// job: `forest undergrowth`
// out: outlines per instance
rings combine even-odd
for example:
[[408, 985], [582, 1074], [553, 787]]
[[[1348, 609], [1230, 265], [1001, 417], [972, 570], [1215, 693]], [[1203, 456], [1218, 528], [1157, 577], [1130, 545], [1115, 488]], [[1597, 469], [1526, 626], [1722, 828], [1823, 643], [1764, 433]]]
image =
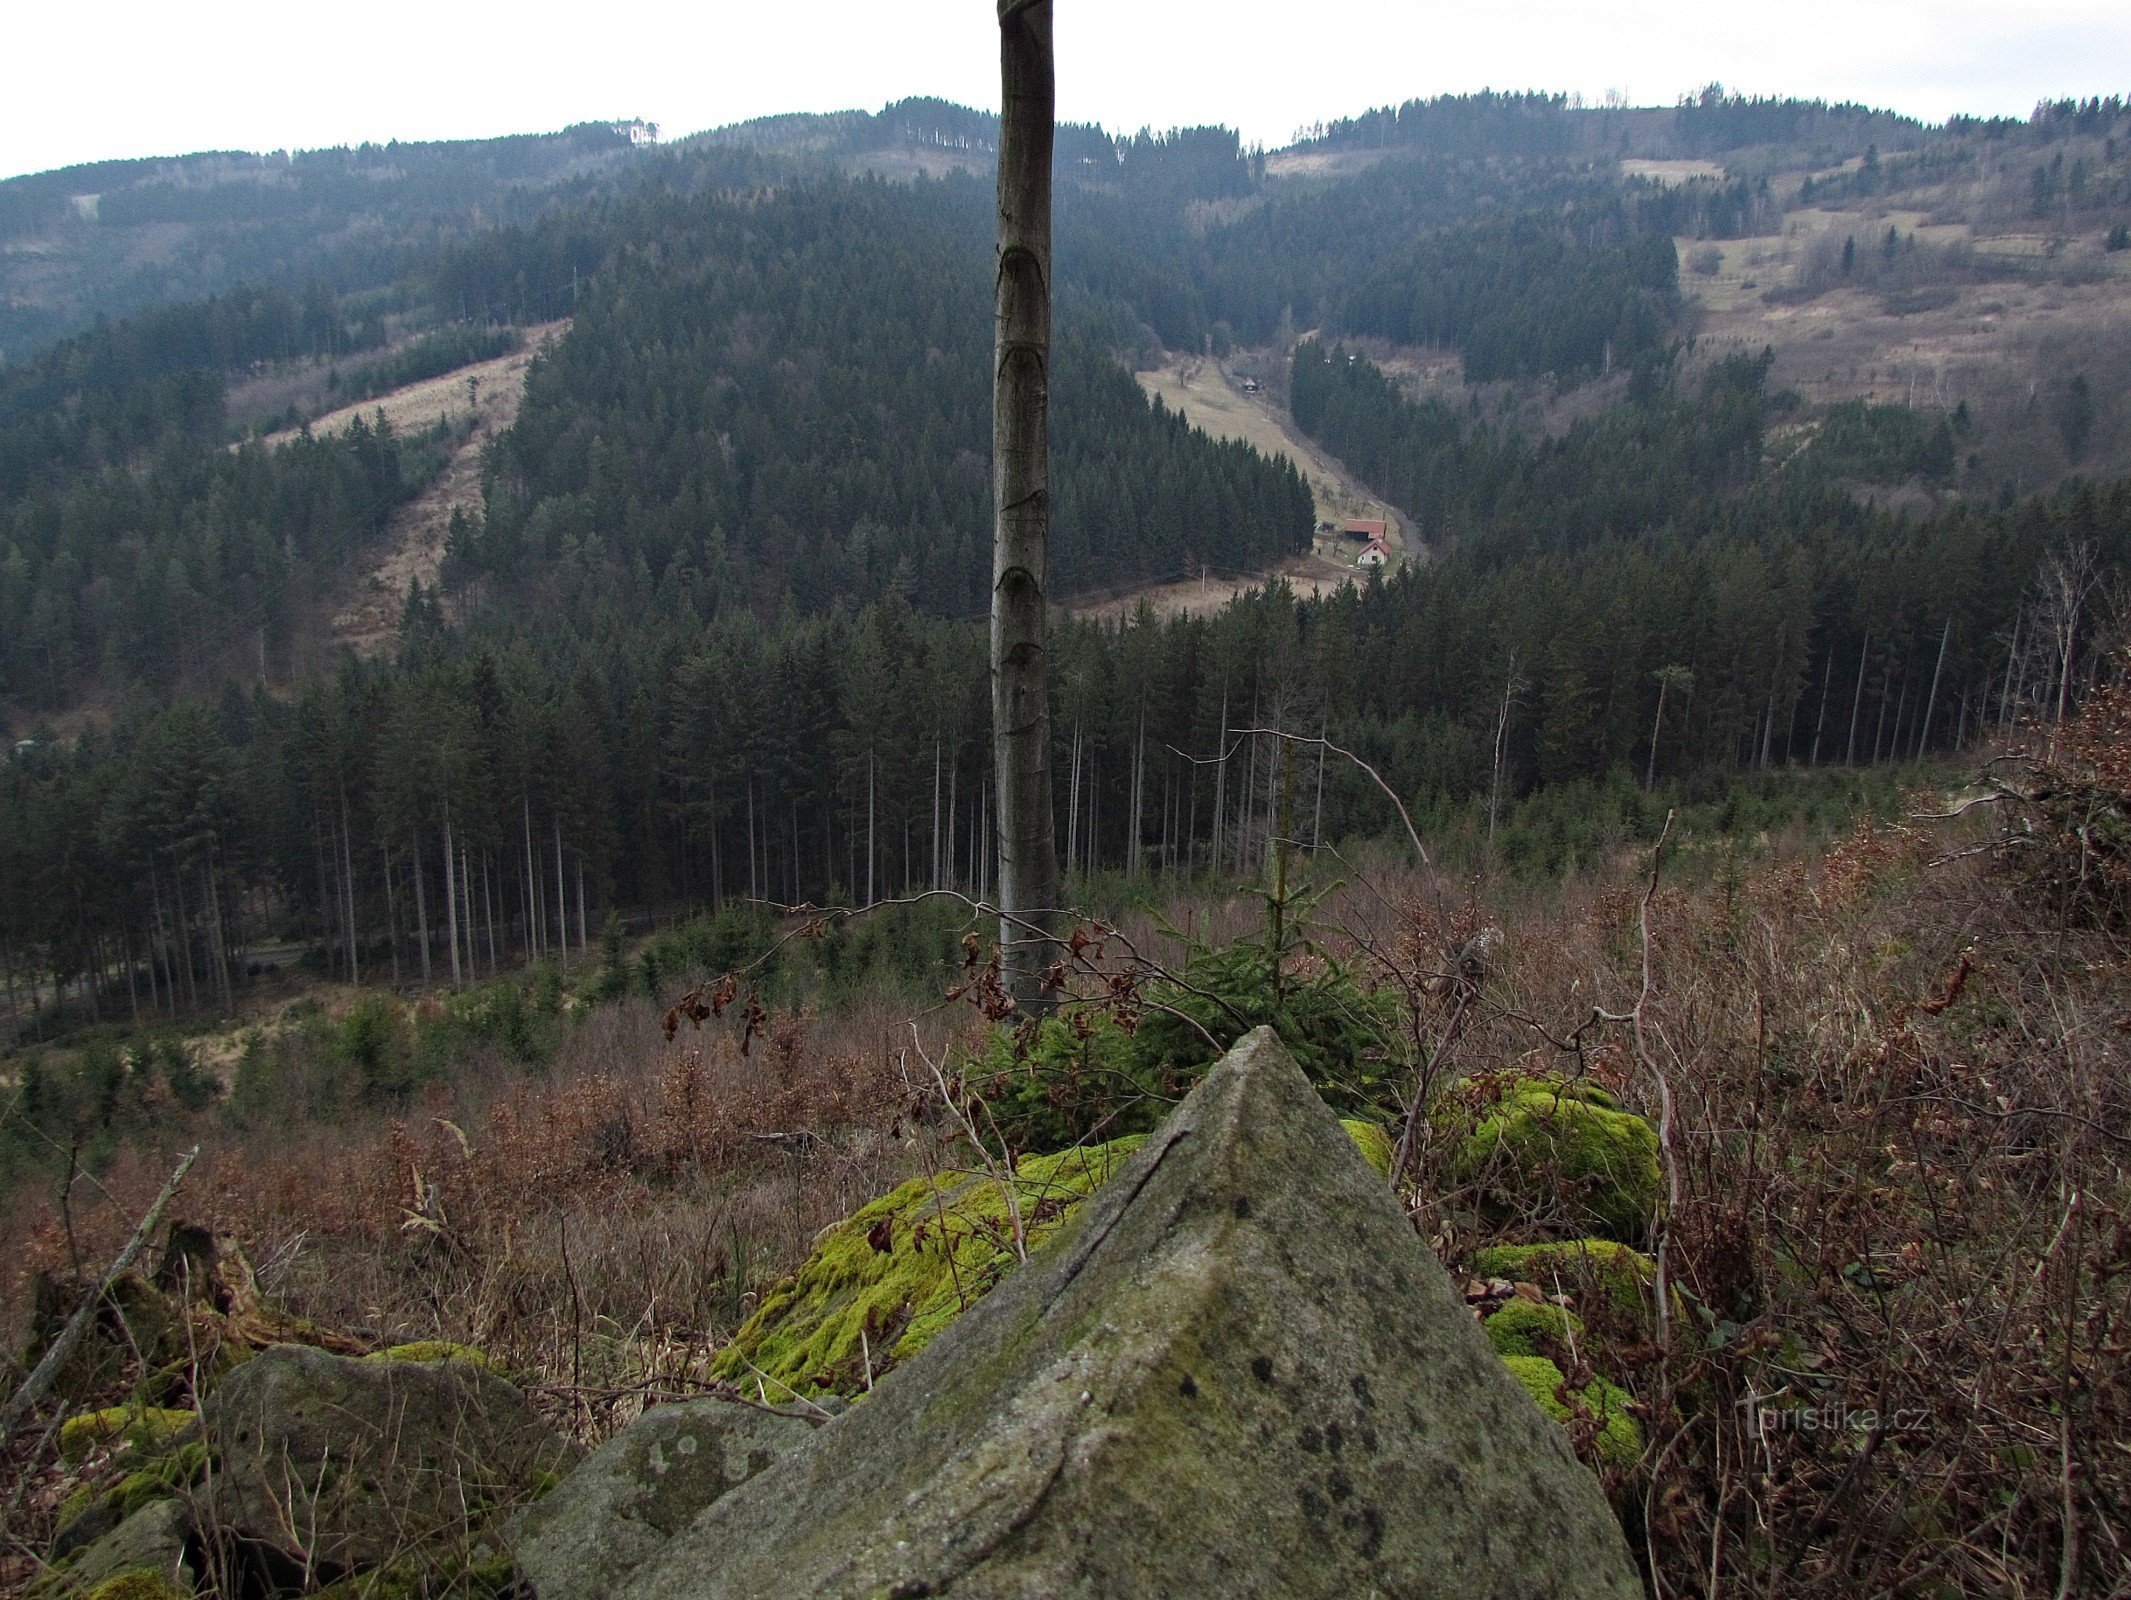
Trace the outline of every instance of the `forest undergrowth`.
[[[1399, 1186], [1419, 1231], [1462, 1282], [1482, 1251], [1561, 1238], [1575, 1230], [1542, 1206], [1506, 1213], [1460, 1171], [1463, 1141], [1516, 1075], [1588, 1076], [1659, 1129], [1665, 1195], [1646, 1242], [1659, 1276], [1624, 1295], [1575, 1293], [1579, 1336], [1558, 1355], [1572, 1385], [1602, 1373], [1631, 1394], [1645, 1445], [1635, 1464], [1599, 1460], [1592, 1426], [1571, 1431], [1604, 1481], [1657, 1594], [2112, 1594], [2131, 1584], [2131, 1384], [2123, 1357], [2131, 1268], [2131, 1096], [2123, 1077], [2131, 948], [2131, 701], [2106, 690], [2049, 753], [1995, 759], [1956, 802], [1920, 794], [1903, 822], [1864, 822], [1832, 848], [1616, 850], [1603, 866], [1547, 884], [1432, 872], [1392, 845], [1294, 862], [1271, 943], [1263, 892], [1198, 897], [1083, 925], [1065, 965], [1064, 1028], [1154, 1037], [1165, 1002], [1211, 953], [1277, 948], [1268, 1006], [1332, 973], [1366, 999], [1350, 1092], [1404, 1135]], [[1040, 1058], [1006, 1044], [1018, 1019], [986, 1019], [981, 945], [928, 1003], [893, 983], [843, 988], [839, 1003], [756, 1003], [743, 977], [698, 1028], [663, 1004], [715, 968], [654, 956], [652, 989], [576, 1010], [533, 1003], [527, 1028], [554, 1030], [548, 1064], [532, 1071], [500, 1047], [374, 1116], [258, 1115], [212, 1135], [179, 1209], [242, 1245], [269, 1296], [368, 1345], [437, 1338], [481, 1347], [579, 1438], [602, 1438], [655, 1401], [702, 1391], [712, 1355], [821, 1230], [930, 1164], [972, 1166], [968, 1127], [1021, 1129], [999, 1075]], [[37, 1275], [76, 1280], [108, 1260], [169, 1170], [160, 1144], [126, 1144], [95, 1178], [10, 1218], [9, 1341], [24, 1328]], [[14, 1549], [38, 1548], [69, 1479], [18, 1440], [5, 1465]], [[426, 1003], [375, 1017], [374, 1060], [405, 1058]], [[1157, 1102], [1189, 1081], [1180, 1071], [1144, 1090]], [[1055, 1111], [1080, 1089], [1038, 1085]], [[928, 1071], [953, 1061], [945, 1102]]]

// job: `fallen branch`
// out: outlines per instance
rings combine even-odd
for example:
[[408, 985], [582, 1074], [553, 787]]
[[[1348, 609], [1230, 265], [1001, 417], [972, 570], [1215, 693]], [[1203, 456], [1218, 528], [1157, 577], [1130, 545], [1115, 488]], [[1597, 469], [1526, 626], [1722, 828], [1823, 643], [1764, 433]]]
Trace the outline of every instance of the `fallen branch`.
[[93, 1292], [84, 1298], [51, 1346], [0, 1414], [0, 1442], [4, 1442], [41, 1399], [46, 1389], [79, 1343], [107, 1293], [118, 1278], [131, 1267], [199, 1153], [197, 1145], [184, 1156], [117, 1257], [106, 1270]]

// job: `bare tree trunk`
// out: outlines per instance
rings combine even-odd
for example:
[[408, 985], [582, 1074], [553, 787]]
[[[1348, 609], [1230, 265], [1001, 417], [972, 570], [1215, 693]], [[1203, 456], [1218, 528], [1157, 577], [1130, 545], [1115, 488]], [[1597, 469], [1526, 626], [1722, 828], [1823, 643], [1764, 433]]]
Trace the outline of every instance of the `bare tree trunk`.
[[524, 933], [526, 961], [529, 966], [538, 960], [543, 930], [538, 901], [537, 875], [530, 826], [530, 793], [521, 793], [522, 821], [525, 853], [524, 906]]
[[346, 902], [347, 934], [351, 983], [359, 984], [361, 980], [356, 905], [352, 860], [351, 836], [344, 782], [339, 793], [341, 816], [341, 863]]
[[379, 844], [388, 909], [388, 934], [391, 956], [393, 987], [398, 988], [401, 982], [401, 968], [397, 932], [396, 897], [393, 882], [392, 864], [388, 846], [381, 837]]
[[464, 928], [467, 976], [470, 982], [479, 981], [479, 970], [477, 940], [479, 913], [471, 884], [471, 852], [462, 840], [459, 846], [459, 879]]
[[710, 838], [712, 873], [711, 903], [714, 910], [723, 904], [721, 828], [717, 814], [715, 788], [711, 795], [711, 816]]
[[486, 927], [486, 935], [491, 977], [497, 976], [500, 970], [498, 958], [496, 937], [495, 899], [489, 850], [484, 847], [482, 895]]
[[1312, 857], [1322, 848], [1322, 822], [1325, 764], [1328, 730], [1328, 715], [1321, 716], [1313, 816], [1312, 841]]
[[[581, 958], [589, 958], [588, 931], [583, 857], [580, 852], [576, 861], [576, 890], [579, 948]], [[795, 855], [796, 851], [796, 837], [795, 833]]]
[[1069, 761], [1068, 804], [1066, 839], [1065, 872], [1070, 876], [1078, 866], [1079, 820], [1079, 803], [1081, 780], [1081, 727], [1076, 721]]
[[[2013, 695], [2013, 680], [2015, 666], [2020, 654], [2021, 630], [2024, 617], [2024, 607], [2016, 611], [2016, 622], [2009, 649], [2004, 683], [2001, 693], [1999, 721], [1999, 730], [2002, 734], [2009, 728]], [[1984, 707], [1987, 713], [1987, 699]]]
[[1216, 874], [1220, 869], [1227, 770], [1228, 690], [1224, 682], [1219, 734], [1215, 753], [1215, 792], [1213, 803], [1209, 857], [1209, 866]]
[[1861, 650], [1856, 689], [1854, 694], [1845, 764], [1854, 766], [1862, 697], [1869, 663], [1870, 636], [1867, 631]]
[[1823, 692], [1820, 701], [1809, 765], [1814, 767], [1818, 765], [1832, 675], [1833, 656], [1834, 652], [1831, 641], [1827, 654], [1824, 670]]
[[553, 828], [557, 882], [556, 914], [559, 937], [558, 950], [561, 970], [566, 976], [568, 968], [569, 928], [562, 838], [558, 811], [553, 818]]
[[197, 1011], [200, 1007], [192, 939], [192, 919], [185, 900], [182, 869], [174, 861], [171, 874], [184, 980], [184, 992], [188, 1009]]
[[1051, 313], [1051, 189], [1055, 110], [1051, 0], [999, 0], [1002, 106], [998, 176], [995, 299], [994, 478], [995, 527], [990, 652], [998, 795], [1000, 940], [1012, 993], [1026, 1006], [1038, 1001], [1040, 976], [1051, 960], [1045, 940], [1029, 938], [1020, 923], [1046, 930], [1059, 897], [1051, 792], [1046, 624], [1051, 499], [1047, 432]]
[[442, 813], [444, 882], [447, 894], [447, 917], [446, 928], [450, 951], [450, 962], [453, 986], [457, 988], [463, 985], [460, 952], [457, 879], [454, 840], [447, 802]]
[[426, 910], [426, 898], [418, 832], [411, 836], [412, 849], [411, 871], [414, 882], [422, 978], [425, 988], [432, 983], [432, 962], [431, 939]]
[[1508, 722], [1517, 679], [1514, 653], [1510, 660], [1495, 738], [1488, 815], [1488, 840], [1491, 845], [1495, 837]]
[[749, 777], [747, 790], [748, 810], [748, 843], [750, 898], [759, 902], [761, 895], [761, 886], [756, 848], [756, 827], [753, 778]]
[[1145, 710], [1143, 702], [1139, 710], [1138, 725], [1131, 777], [1129, 837], [1126, 873], [1129, 880], [1137, 880], [1140, 874], [1143, 822], [1145, 774]]
[[1646, 791], [1653, 790], [1663, 712], [1669, 684], [1668, 677], [1663, 673], [1659, 673], [1660, 693], [1653, 722], [1653, 728], [1645, 782]]
[[1942, 629], [1941, 647], [1938, 653], [1922, 723], [1917, 733], [1913, 759], [1921, 759], [1929, 735], [1950, 635], [1951, 620], [1950, 615]]

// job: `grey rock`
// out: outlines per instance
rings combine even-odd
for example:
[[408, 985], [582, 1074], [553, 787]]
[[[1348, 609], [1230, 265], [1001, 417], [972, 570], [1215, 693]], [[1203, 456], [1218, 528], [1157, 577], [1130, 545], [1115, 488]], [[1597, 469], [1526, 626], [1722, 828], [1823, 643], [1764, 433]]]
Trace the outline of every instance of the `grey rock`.
[[581, 1453], [546, 1425], [514, 1386], [471, 1362], [424, 1364], [354, 1360], [305, 1346], [278, 1345], [236, 1369], [209, 1397], [202, 1411], [215, 1464], [211, 1507], [216, 1530], [271, 1566], [289, 1563], [325, 1574], [383, 1566], [412, 1549], [463, 1539], [558, 1480]]
[[655, 1407], [593, 1454], [553, 1491], [518, 1514], [508, 1535], [514, 1554], [540, 1600], [603, 1600], [627, 1574], [655, 1555], [700, 1512], [811, 1436], [815, 1427], [799, 1414], [713, 1399]]
[[1597, 1483], [1504, 1367], [1386, 1188], [1271, 1033], [1263, 1028], [1244, 1039], [1047, 1248], [856, 1406], [698, 1516], [612, 1593], [648, 1600], [952, 1595], [957, 1600], [1114, 1600], [1178, 1596], [1499, 1600], [1641, 1596], [1640, 1582]]
[[69, 1596], [87, 1595], [99, 1585], [124, 1572], [138, 1570], [154, 1573], [179, 1594], [193, 1594], [197, 1576], [192, 1565], [193, 1531], [190, 1509], [181, 1499], [157, 1500], [133, 1513], [110, 1532], [78, 1551], [43, 1593]]

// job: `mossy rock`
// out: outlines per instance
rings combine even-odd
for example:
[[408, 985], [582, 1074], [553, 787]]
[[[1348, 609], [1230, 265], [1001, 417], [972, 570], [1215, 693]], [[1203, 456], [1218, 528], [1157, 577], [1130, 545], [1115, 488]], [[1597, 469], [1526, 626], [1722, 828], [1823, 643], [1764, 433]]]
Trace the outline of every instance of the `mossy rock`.
[[[1605, 1379], [1594, 1377], [1584, 1388], [1568, 1391], [1572, 1398], [1600, 1420], [1593, 1444], [1600, 1464], [1622, 1470], [1633, 1469], [1643, 1453], [1643, 1432], [1631, 1409], [1628, 1393]], [[1554, 1361], [1539, 1356], [1504, 1355], [1505, 1364], [1549, 1417], [1569, 1427], [1579, 1421], [1576, 1410], [1561, 1397], [1567, 1380]]]
[[1610, 1095], [1595, 1085], [1529, 1078], [1512, 1084], [1468, 1137], [1452, 1165], [1455, 1180], [1480, 1184], [1483, 1209], [1495, 1217], [1549, 1219], [1559, 1217], [1613, 1239], [1633, 1244], [1643, 1238], [1658, 1202], [1661, 1186], [1656, 1133], [1644, 1119], [1617, 1108]]
[[69, 1417], [61, 1426], [59, 1443], [63, 1461], [76, 1464], [97, 1449], [124, 1443], [141, 1450], [163, 1450], [198, 1422], [194, 1411], [120, 1405]]
[[361, 1359], [372, 1362], [401, 1362], [421, 1364], [446, 1363], [466, 1363], [489, 1370], [500, 1370], [487, 1354], [478, 1348], [449, 1341], [432, 1339], [403, 1343], [369, 1354]]
[[[710, 1375], [776, 1402], [828, 1393], [856, 1393], [866, 1389], [868, 1363], [874, 1378], [915, 1354], [1016, 1265], [1005, 1186], [986, 1174], [958, 1173], [912, 1179], [825, 1234], [797, 1273], [774, 1286], [710, 1367]], [[1143, 1141], [1137, 1134], [1107, 1144], [1019, 1161], [1012, 1181], [1027, 1247], [1032, 1248], [1059, 1228], [1081, 1201]]]
[[1381, 1176], [1388, 1180], [1396, 1151], [1396, 1147], [1387, 1130], [1380, 1124], [1354, 1119], [1343, 1119], [1343, 1125], [1372, 1168]]
[[[243, 1365], [211, 1395], [202, 1412], [214, 1461], [209, 1510], [222, 1533], [316, 1571], [375, 1572], [411, 1557], [468, 1550], [470, 1537], [508, 1513], [582, 1454], [544, 1421], [520, 1391], [482, 1367], [467, 1363], [369, 1362], [297, 1345], [282, 1345]], [[292, 1525], [287, 1506], [304, 1506], [301, 1528]]]
[[193, 1438], [126, 1475], [115, 1485], [102, 1489], [92, 1483], [80, 1485], [61, 1506], [56, 1521], [50, 1558], [60, 1560], [113, 1530], [138, 1511], [158, 1500], [172, 1497], [204, 1478], [209, 1459], [204, 1439]]
[[93, 1541], [55, 1561], [28, 1591], [31, 1600], [93, 1600], [114, 1595], [126, 1600], [164, 1600], [170, 1596], [190, 1596], [195, 1575], [190, 1565], [197, 1540], [189, 1508], [173, 1498], [153, 1499]]
[[1556, 1352], [1567, 1353], [1572, 1339], [1582, 1335], [1582, 1321], [1561, 1306], [1512, 1299], [1484, 1320], [1483, 1326], [1496, 1350], [1505, 1356], [1553, 1356]]
[[1654, 1304], [1656, 1269], [1653, 1259], [1630, 1247], [1609, 1239], [1588, 1238], [1517, 1246], [1498, 1246], [1481, 1250], [1472, 1257], [1469, 1268], [1474, 1276], [1532, 1283], [1551, 1293], [1558, 1287], [1574, 1296], [1587, 1312], [1602, 1303], [1624, 1319], [1646, 1318]]
[[89, 1592], [88, 1600], [189, 1600], [190, 1591], [181, 1588], [161, 1574], [144, 1568], [133, 1568], [107, 1579]]
[[[824, 1234], [798, 1272], [775, 1285], [710, 1366], [710, 1376], [775, 1403], [827, 1394], [857, 1395], [887, 1371], [911, 1358], [1016, 1265], [1004, 1187], [987, 1174], [958, 1173], [913, 1179]], [[1030, 1251], [1065, 1224], [1089, 1193], [1110, 1176], [1144, 1137], [1132, 1135], [1108, 1143], [1020, 1160], [1012, 1181]], [[1381, 1126], [1356, 1120], [1342, 1123], [1374, 1170], [1387, 1177], [1393, 1148]]]

